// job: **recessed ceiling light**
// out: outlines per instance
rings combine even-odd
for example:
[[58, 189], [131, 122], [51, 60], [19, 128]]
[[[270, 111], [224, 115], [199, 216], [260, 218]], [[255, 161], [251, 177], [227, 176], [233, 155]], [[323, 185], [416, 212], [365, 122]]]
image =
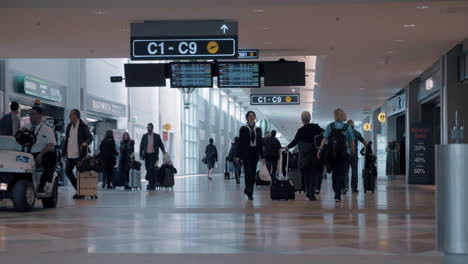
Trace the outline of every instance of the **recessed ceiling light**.
[[396, 43], [401, 43], [405, 42], [405, 40], [399, 39], [393, 41]]
[[274, 43], [270, 41], [269, 41], [265, 41], [264, 44], [266, 45], [270, 45]]
[[393, 54], [395, 52], [391, 51], [388, 51], [385, 53], [389, 54]]
[[427, 5], [420, 5], [422, 6], [418, 6], [415, 8], [420, 9], [427, 9], [431, 8]]
[[93, 12], [95, 13], [93, 14], [98, 15], [103, 15], [107, 13], [103, 10], [97, 10]]
[[120, 32], [129, 32], [129, 29], [127, 28], [124, 28], [120, 29]]
[[404, 25], [403, 26], [403, 27], [408, 28], [413, 28], [417, 26], [414, 24], [406, 24]]
[[266, 31], [270, 30], [270, 28], [268, 27], [264, 27], [263, 30]]
[[266, 11], [263, 9], [254, 9], [253, 12], [258, 13], [263, 13]]
[[365, 88], [358, 88], [361, 90], [365, 90]]

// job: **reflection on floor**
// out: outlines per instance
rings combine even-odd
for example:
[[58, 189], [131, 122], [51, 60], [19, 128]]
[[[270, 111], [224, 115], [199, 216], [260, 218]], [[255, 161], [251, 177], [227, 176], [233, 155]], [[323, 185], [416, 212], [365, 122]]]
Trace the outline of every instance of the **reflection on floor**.
[[[433, 187], [414, 186], [406, 187], [401, 180], [392, 182], [379, 181], [376, 193], [347, 194], [341, 204], [335, 204], [331, 190], [331, 179], [325, 180], [319, 201], [307, 201], [301, 193], [295, 201], [270, 201], [268, 188], [257, 187], [253, 202], [246, 201], [242, 191], [242, 185], [236, 185], [234, 180], [225, 181], [220, 174], [211, 183], [203, 176], [189, 176], [177, 178], [174, 190], [144, 191], [102, 190], [98, 200], [75, 201], [71, 199], [73, 193], [65, 188], [61, 190], [59, 208], [50, 211], [38, 208], [33, 213], [16, 213], [4, 207], [0, 207], [0, 252], [8, 253], [1, 260], [13, 259], [19, 255], [44, 253], [43, 257], [59, 254], [104, 258], [98, 263], [114, 257], [113, 253], [130, 254], [142, 254], [133, 257], [144, 259], [149, 254], [233, 254], [223, 256], [223, 262], [228, 264], [231, 257], [238, 263], [247, 262], [239, 260], [239, 255], [265, 257], [257, 263], [280, 263], [281, 258], [272, 258], [271, 254], [288, 254], [287, 263], [303, 263], [305, 255], [309, 261], [321, 259], [329, 263], [369, 263], [402, 263], [441, 263], [441, 254], [435, 251], [435, 192]], [[211, 257], [213, 262], [219, 262], [221, 255], [195, 255], [188, 259], [193, 260]], [[175, 257], [182, 258], [190, 255], [166, 255], [167, 258]], [[120, 261], [124, 260], [126, 255], [121, 255]], [[77, 260], [70, 258], [69, 264]]]

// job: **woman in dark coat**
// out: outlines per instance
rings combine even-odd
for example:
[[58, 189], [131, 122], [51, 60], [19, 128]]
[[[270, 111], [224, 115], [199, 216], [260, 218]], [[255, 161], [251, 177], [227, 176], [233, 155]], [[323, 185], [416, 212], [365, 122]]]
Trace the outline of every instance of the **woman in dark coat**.
[[108, 189], [114, 188], [111, 185], [114, 166], [116, 165], [116, 157], [118, 154], [116, 150], [116, 146], [114, 138], [113, 131], [112, 130], [108, 130], [105, 137], [102, 141], [100, 145], [100, 155], [102, 159], [103, 165], [103, 177], [104, 175], [103, 184], [103, 188], [106, 184]]
[[213, 172], [215, 165], [215, 164], [218, 160], [218, 155], [217, 150], [213, 143], [214, 143], [214, 140], [212, 139], [209, 140], [209, 145], [207, 145], [205, 152], [206, 163], [208, 170], [208, 179], [211, 180], [212, 180]]
[[243, 164], [244, 168], [245, 176], [245, 188], [244, 193], [248, 198], [249, 200], [253, 200], [253, 194], [256, 174], [257, 164], [260, 158], [264, 164], [265, 162], [263, 159], [263, 145], [262, 132], [261, 128], [257, 127], [255, 122], [256, 118], [255, 112], [249, 111], [246, 115], [247, 123], [240, 128], [239, 135], [239, 142], [237, 146], [238, 151], [236, 153], [236, 161], [241, 160]]
[[123, 135], [122, 139], [120, 143], [119, 158], [119, 172], [123, 177], [125, 181], [125, 189], [127, 190], [131, 189], [129, 186], [129, 174], [131, 166], [131, 162], [134, 157], [134, 147], [135, 143], [130, 137], [128, 133], [129, 132], [124, 132]]

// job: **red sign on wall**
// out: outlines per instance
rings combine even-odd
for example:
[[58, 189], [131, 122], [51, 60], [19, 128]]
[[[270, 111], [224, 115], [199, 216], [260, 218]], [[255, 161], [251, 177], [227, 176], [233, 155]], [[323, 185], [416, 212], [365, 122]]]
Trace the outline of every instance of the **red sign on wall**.
[[163, 140], [164, 142], [168, 141], [169, 137], [169, 132], [163, 131]]

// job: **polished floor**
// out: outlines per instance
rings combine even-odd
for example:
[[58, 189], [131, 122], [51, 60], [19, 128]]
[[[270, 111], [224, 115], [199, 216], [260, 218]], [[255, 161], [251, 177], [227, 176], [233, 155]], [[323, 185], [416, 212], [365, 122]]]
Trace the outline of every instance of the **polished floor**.
[[307, 201], [301, 193], [295, 201], [270, 201], [268, 188], [257, 187], [253, 201], [247, 201], [242, 193], [242, 186], [236, 185], [234, 180], [225, 181], [220, 174], [210, 183], [204, 175], [177, 177], [174, 191], [162, 190], [150, 192], [144, 191], [100, 190], [98, 200], [75, 201], [71, 199], [72, 191], [62, 187], [58, 209], [49, 210], [41, 209], [39, 201], [33, 213], [16, 213], [9, 208], [9, 202], [0, 202], [0, 263], [30, 263], [28, 259], [33, 255], [35, 263], [66, 263], [91, 263], [146, 263], [153, 258], [169, 263], [287, 263], [442, 263], [442, 255], [436, 251], [435, 234], [435, 191], [433, 186], [406, 186], [402, 180], [392, 181], [379, 181], [376, 193], [347, 194], [341, 204], [335, 204], [331, 190], [331, 179], [324, 181], [319, 201]]

